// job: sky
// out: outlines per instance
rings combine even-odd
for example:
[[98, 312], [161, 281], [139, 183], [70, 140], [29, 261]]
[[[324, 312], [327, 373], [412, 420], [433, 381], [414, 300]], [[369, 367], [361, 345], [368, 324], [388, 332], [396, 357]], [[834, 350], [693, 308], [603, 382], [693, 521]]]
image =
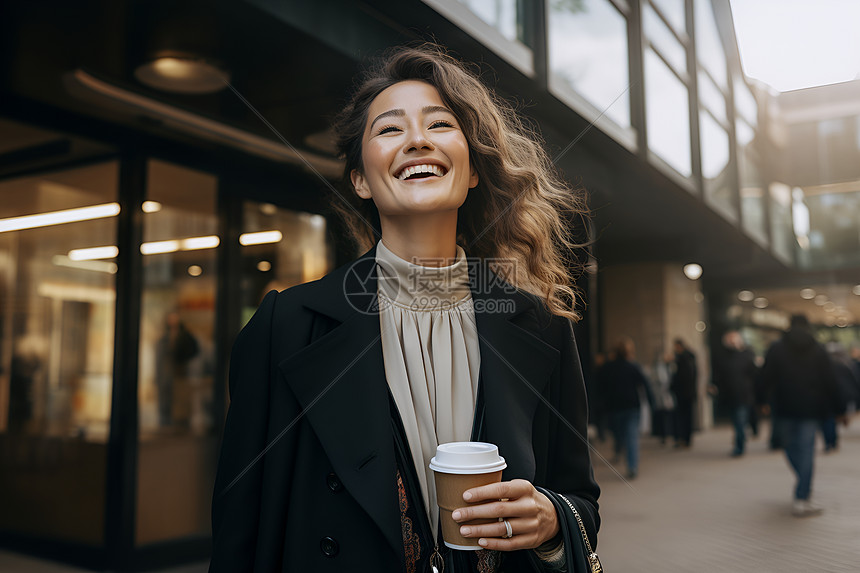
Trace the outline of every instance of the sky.
[[743, 68], [746, 75], [764, 82], [778, 91], [789, 91], [814, 86], [860, 79], [860, 0], [730, 0]]

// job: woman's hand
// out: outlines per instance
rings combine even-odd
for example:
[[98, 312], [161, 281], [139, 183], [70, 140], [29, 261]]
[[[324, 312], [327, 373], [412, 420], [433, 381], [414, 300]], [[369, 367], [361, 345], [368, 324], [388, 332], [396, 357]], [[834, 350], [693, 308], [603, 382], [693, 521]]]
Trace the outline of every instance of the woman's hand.
[[475, 519], [505, 519], [511, 526], [512, 538], [505, 538], [507, 531], [504, 522], [500, 521], [482, 525], [462, 525], [460, 531], [463, 536], [469, 538], [479, 538], [479, 545], [484, 548], [503, 551], [535, 548], [556, 536], [559, 530], [558, 518], [553, 504], [546, 496], [536, 490], [530, 482], [520, 479], [496, 483], [466, 490], [463, 495], [464, 500], [469, 503], [490, 502], [456, 509], [453, 513], [453, 519], [459, 523], [468, 522]]

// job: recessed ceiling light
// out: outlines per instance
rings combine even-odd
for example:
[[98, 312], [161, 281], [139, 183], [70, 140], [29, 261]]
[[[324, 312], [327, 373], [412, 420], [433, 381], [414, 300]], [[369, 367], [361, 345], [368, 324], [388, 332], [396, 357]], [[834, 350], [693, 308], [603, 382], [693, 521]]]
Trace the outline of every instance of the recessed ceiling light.
[[762, 309], [767, 307], [769, 303], [768, 299], [764, 297], [758, 297], [754, 299], [753, 304], [756, 308]]
[[700, 264], [694, 263], [688, 263], [683, 268], [684, 275], [691, 280], [695, 280], [699, 279], [702, 275], [703, 270]]
[[812, 300], [816, 295], [815, 291], [813, 289], [809, 288], [805, 288], [800, 291], [800, 295], [802, 299], [808, 300]]

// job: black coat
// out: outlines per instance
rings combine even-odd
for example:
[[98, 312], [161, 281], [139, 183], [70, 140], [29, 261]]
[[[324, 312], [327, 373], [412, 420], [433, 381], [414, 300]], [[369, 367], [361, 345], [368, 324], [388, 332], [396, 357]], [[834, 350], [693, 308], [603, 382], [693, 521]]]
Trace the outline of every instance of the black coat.
[[675, 396], [678, 402], [690, 403], [696, 400], [698, 396], [698, 371], [695, 356], [691, 351], [685, 349], [680, 353], [676, 355], [676, 369], [671, 384], [671, 389]]
[[843, 395], [840, 391], [831, 359], [821, 345], [816, 342], [811, 332], [803, 328], [788, 330], [782, 339], [773, 344], [767, 353], [762, 372], [762, 379], [766, 397], [771, 401], [774, 414], [781, 417], [810, 419], [821, 418], [844, 413], [846, 406]]
[[748, 349], [741, 350], [723, 347], [714, 359], [713, 382], [719, 391], [719, 399], [730, 407], [749, 406], [755, 402], [755, 387], [758, 369], [755, 363], [755, 355]]
[[[388, 386], [385, 378], [378, 312], [374, 310], [377, 289], [374, 248], [354, 263], [341, 267], [322, 279], [277, 293], [271, 291], [235, 342], [230, 369], [231, 403], [226, 424], [213, 501], [213, 549], [210, 572], [400, 572], [404, 566], [403, 544], [395, 480], [395, 459]], [[587, 410], [584, 386], [570, 321], [548, 314], [536, 297], [514, 289], [494, 275], [477, 273], [471, 286], [481, 354], [481, 392], [484, 398], [483, 440], [497, 444], [508, 465], [502, 479], [522, 478], [553, 491], [568, 494], [581, 514], [590, 538], [596, 542], [599, 490], [593, 478], [587, 443]], [[522, 551], [511, 555], [512, 562], [525, 558]], [[528, 571], [513, 564], [511, 570]]]
[[599, 380], [600, 388], [606, 410], [610, 412], [615, 412], [641, 408], [640, 396], [643, 392], [649, 399], [649, 403], [653, 403], [651, 392], [648, 382], [639, 365], [634, 362], [617, 358], [603, 365], [599, 373]]

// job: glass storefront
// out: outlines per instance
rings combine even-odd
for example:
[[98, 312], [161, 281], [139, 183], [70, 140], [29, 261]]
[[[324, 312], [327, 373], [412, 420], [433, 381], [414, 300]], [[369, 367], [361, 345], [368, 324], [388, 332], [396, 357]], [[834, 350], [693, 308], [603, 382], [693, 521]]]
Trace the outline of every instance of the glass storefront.
[[113, 381], [116, 264], [104, 259], [116, 256], [118, 163], [112, 161], [0, 182], [0, 396], [0, 513], [0, 530], [96, 545], [104, 540], [106, 453]]
[[143, 259], [143, 285], [141, 306], [138, 395], [139, 437], [137, 480], [136, 543], [140, 545], [177, 538], [208, 535], [217, 444], [212, 413], [215, 333], [215, 316], [218, 276], [216, 249], [219, 245], [217, 205], [218, 180], [214, 175], [151, 159], [148, 163], [146, 200], [143, 204], [143, 241], [139, 248]]
[[771, 240], [773, 253], [787, 264], [793, 264], [796, 241], [793, 231], [791, 206], [792, 200], [792, 189], [787, 185], [780, 182], [774, 182], [769, 185]]
[[[593, 119], [602, 113], [620, 127], [629, 128], [631, 124], [630, 112], [627, 19], [609, 0], [552, 1], [547, 4], [548, 52], [550, 75], [550, 89], [557, 96]], [[583, 110], [580, 101], [582, 97], [593, 109]]]
[[[319, 278], [331, 270], [336, 256], [325, 217], [253, 199], [256, 194], [268, 195], [261, 179], [225, 191], [220, 174], [138, 155], [122, 161], [107, 160], [0, 181], [0, 509], [0, 534], [77, 555], [69, 559], [97, 563], [121, 541], [131, 543], [120, 563], [136, 562], [136, 555], [156, 555], [165, 544], [189, 543], [189, 552], [204, 558], [210, 531], [211, 501], [221, 424], [227, 401], [223, 374], [235, 331], [252, 315], [264, 293]], [[239, 235], [225, 241], [232, 220]], [[220, 296], [225, 285], [239, 297]], [[133, 328], [119, 330], [120, 321]]]
[[737, 208], [735, 202], [734, 189], [728, 171], [730, 152], [729, 135], [721, 124], [706, 110], [701, 110], [699, 114], [700, 140], [702, 163], [702, 174], [706, 199], [714, 208], [732, 222], [737, 221]]
[[521, 29], [518, 17], [519, 0], [457, 0], [465, 5], [482, 20], [497, 30], [507, 39], [513, 41], [522, 40], [522, 33], [517, 31]]

